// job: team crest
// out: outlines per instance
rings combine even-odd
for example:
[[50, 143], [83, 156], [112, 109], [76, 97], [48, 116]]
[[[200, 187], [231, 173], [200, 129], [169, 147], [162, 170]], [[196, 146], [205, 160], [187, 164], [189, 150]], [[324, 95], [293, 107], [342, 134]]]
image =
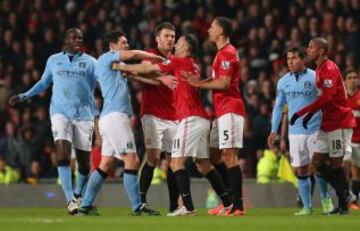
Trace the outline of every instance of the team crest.
[[325, 79], [324, 82], [325, 87], [330, 88], [334, 85], [333, 84], [332, 80], [328, 79]]
[[221, 68], [224, 70], [226, 70], [230, 68], [230, 62], [228, 61], [221, 61]]
[[306, 89], [310, 89], [311, 87], [311, 82], [309, 81], [305, 81], [304, 84], [304, 88]]
[[86, 68], [86, 62], [79, 62], [79, 68]]

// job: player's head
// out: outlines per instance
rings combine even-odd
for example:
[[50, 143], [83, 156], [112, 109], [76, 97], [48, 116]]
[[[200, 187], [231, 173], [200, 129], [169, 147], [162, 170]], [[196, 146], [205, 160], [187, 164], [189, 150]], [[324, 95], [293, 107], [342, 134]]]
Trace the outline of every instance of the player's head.
[[316, 61], [319, 57], [326, 57], [329, 48], [328, 47], [328, 43], [326, 39], [319, 37], [315, 38], [313, 38], [309, 43], [307, 50], [308, 55], [310, 60], [312, 61]]
[[104, 40], [106, 45], [109, 49], [114, 51], [125, 50], [129, 49], [129, 45], [125, 35], [123, 32], [119, 31], [111, 31], [106, 34]]
[[155, 31], [156, 33], [156, 40], [158, 48], [158, 49], [162, 49], [166, 51], [170, 51], [174, 48], [175, 40], [175, 27], [170, 23], [166, 22], [162, 22], [157, 26]]
[[196, 53], [198, 49], [198, 41], [194, 35], [188, 34], [186, 34], [180, 37], [175, 45], [175, 55], [179, 57], [194, 56], [195, 56]]
[[359, 78], [358, 74], [356, 70], [356, 69], [351, 68], [347, 70], [346, 70], [344, 74], [345, 84], [345, 86], [347, 90], [356, 90], [358, 88]]
[[289, 48], [286, 53], [286, 58], [288, 67], [291, 72], [295, 73], [303, 71], [305, 67], [305, 61], [306, 53], [304, 48], [300, 47], [291, 47], [293, 48]]
[[65, 33], [64, 46], [65, 44], [65, 50], [70, 53], [75, 53], [80, 52], [83, 44], [83, 35], [80, 29], [76, 28], [69, 28]]
[[230, 19], [225, 17], [218, 17], [214, 19], [208, 31], [210, 41], [215, 42], [222, 36], [226, 39], [230, 37], [232, 33], [232, 23]]

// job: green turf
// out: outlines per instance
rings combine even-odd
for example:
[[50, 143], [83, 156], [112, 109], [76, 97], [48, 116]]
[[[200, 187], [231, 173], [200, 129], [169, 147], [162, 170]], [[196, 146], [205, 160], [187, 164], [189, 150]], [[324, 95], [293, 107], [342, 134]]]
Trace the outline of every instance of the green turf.
[[[250, 209], [245, 217], [215, 217], [206, 215], [206, 210], [199, 210], [196, 216], [188, 217], [168, 217], [164, 216], [156, 217], [131, 217], [129, 209], [115, 209], [103, 208], [98, 211], [103, 215], [99, 217], [74, 217], [66, 214], [65, 208], [0, 208], [0, 231], [12, 231], [10, 230], [22, 231], [28, 230], [35, 231], [64, 231], [68, 230], [87, 231], [95, 230], [97, 231], [124, 230], [139, 231], [143, 230], [150, 231], [174, 231], [179, 230], [183, 231], [196, 230], [221, 231], [226, 230], [267, 230], [265, 231], [299, 230], [309, 231], [312, 230], [320, 231], [335, 230], [358, 230], [360, 227], [360, 212], [353, 212], [349, 215], [343, 216], [327, 216], [321, 215], [318, 209], [312, 216], [302, 217], [297, 217], [292, 214], [298, 209], [281, 208], [271, 209]], [[165, 210], [161, 210], [165, 214]]]

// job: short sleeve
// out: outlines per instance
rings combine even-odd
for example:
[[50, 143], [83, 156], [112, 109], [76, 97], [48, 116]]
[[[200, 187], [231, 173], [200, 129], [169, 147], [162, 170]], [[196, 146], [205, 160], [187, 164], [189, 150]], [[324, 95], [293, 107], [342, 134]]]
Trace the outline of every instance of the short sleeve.
[[224, 53], [222, 53], [218, 58], [217, 76], [232, 76], [234, 69], [235, 64], [237, 59], [236, 60], [235, 54], [228, 52]]
[[173, 73], [175, 69], [175, 68], [178, 64], [177, 59], [173, 57], [169, 59], [167, 59], [163, 62], [158, 64], [159, 68], [160, 68], [161, 72], [169, 73]]

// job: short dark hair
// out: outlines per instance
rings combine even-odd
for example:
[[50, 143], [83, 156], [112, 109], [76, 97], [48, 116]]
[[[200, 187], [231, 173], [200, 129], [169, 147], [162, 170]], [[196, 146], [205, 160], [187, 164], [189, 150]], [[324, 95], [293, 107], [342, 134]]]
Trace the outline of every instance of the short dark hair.
[[343, 78], [346, 79], [346, 76], [351, 73], [355, 73], [358, 74], [357, 70], [355, 68], [349, 67], [351, 68], [346, 69], [343, 75]]
[[73, 33], [79, 32], [82, 33], [80, 29], [75, 27], [74, 27], [67, 29], [65, 32], [65, 38], [68, 38], [69, 35]]
[[218, 24], [223, 30], [223, 32], [226, 37], [230, 37], [232, 33], [233, 29], [232, 28], [232, 23], [230, 19], [225, 17], [216, 17], [215, 19]]
[[193, 55], [197, 52], [199, 44], [199, 43], [196, 37], [194, 36], [196, 35], [190, 34], [185, 34], [184, 37], [186, 42], [190, 47], [192, 55]]
[[328, 52], [329, 48], [328, 43], [326, 39], [321, 37], [317, 37], [312, 39], [311, 38], [311, 42], [315, 43], [321, 48], [319, 49], [323, 49], [326, 55]]
[[119, 31], [111, 31], [109, 32], [105, 35], [104, 40], [106, 46], [109, 46], [110, 43], [116, 43], [118, 42], [120, 37], [125, 36], [125, 34], [123, 32]]
[[170, 30], [175, 31], [176, 29], [174, 25], [168, 22], [163, 22], [158, 25], [157, 26], [155, 30], [156, 35], [159, 35], [160, 33], [163, 29], [167, 29]]
[[306, 52], [304, 48], [305, 47], [301, 47], [295, 46], [297, 47], [290, 47], [288, 50], [287, 48], [286, 55], [290, 52], [293, 53], [298, 53], [299, 57], [302, 59], [304, 59], [306, 56]]

